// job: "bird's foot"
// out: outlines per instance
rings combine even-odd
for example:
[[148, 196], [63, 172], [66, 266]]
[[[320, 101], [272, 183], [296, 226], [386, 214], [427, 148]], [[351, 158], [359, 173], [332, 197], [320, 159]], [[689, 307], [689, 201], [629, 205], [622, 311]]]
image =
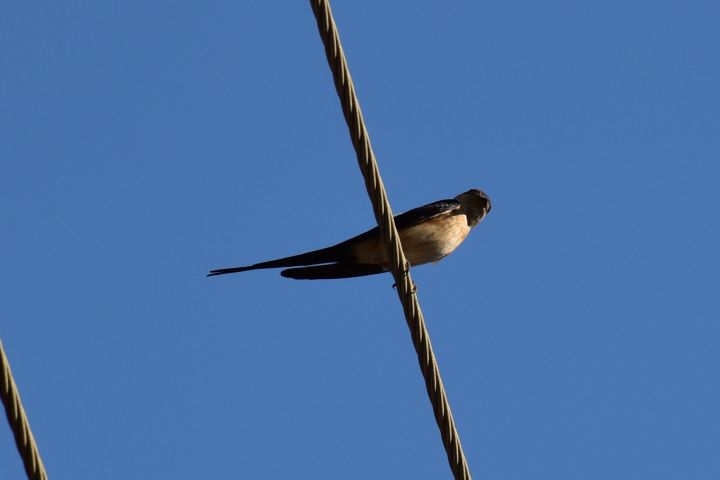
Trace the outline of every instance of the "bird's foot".
[[[410, 265], [409, 261], [406, 261], [404, 270], [403, 274], [407, 277], [409, 273], [410, 269]], [[410, 290], [410, 294], [415, 294], [417, 291], [417, 287], [416, 285], [413, 281]], [[397, 288], [397, 282], [394, 282], [392, 286], [393, 290]]]
[[[417, 293], [417, 289], [418, 291], [417, 285], [413, 282], [412, 287], [411, 285], [410, 293], [413, 294]], [[392, 286], [393, 290], [397, 288], [397, 283], [394, 283]]]

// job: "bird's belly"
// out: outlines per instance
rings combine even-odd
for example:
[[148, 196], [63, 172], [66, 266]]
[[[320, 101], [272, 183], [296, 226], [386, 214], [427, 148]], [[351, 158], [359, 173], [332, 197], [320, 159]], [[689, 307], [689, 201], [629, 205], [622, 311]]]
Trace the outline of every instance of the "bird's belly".
[[[468, 235], [470, 228], [467, 224], [466, 216], [461, 214], [433, 219], [405, 229], [400, 233], [401, 241], [405, 255], [411, 265], [419, 265], [440, 260], [456, 249]], [[388, 261], [387, 255], [380, 239], [365, 240], [354, 248], [354, 253], [358, 262], [363, 263], [387, 265]]]

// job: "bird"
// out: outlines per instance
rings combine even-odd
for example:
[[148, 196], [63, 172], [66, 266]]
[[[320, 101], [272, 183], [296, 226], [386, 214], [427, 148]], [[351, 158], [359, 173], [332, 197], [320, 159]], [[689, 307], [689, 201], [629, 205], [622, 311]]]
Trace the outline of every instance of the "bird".
[[[439, 261], [454, 251], [465, 239], [471, 230], [480, 223], [491, 210], [491, 200], [485, 193], [477, 189], [471, 189], [451, 199], [440, 200], [408, 211], [393, 217], [399, 234], [404, 253], [410, 265], [415, 266]], [[361, 234], [332, 246], [296, 255], [239, 267], [223, 268], [210, 271], [207, 277], [261, 269], [286, 268], [279, 273], [285, 278], [314, 280], [347, 278], [378, 274], [389, 271], [389, 262], [386, 249], [380, 237], [379, 228], [375, 227]]]

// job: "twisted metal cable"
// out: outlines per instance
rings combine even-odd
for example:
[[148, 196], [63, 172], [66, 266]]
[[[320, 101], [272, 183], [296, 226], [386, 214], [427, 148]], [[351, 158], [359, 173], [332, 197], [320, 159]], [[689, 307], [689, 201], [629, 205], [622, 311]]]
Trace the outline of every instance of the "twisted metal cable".
[[28, 479], [37, 480], [47, 480], [47, 475], [42, 461], [24, 409], [21, 402], [19, 393], [11, 372], [10, 365], [0, 340], [0, 392], [8, 420], [16, 442], [17, 447], [23, 462]]
[[346, 60], [328, 0], [310, 0], [326, 54], [357, 158], [383, 241], [389, 254], [391, 272], [396, 282], [398, 295], [401, 301], [428, 393], [453, 475], [457, 479], [470, 480], [471, 476], [440, 375], [437, 363], [409, 271], [409, 265], [403, 253], [392, 212], [380, 174]]

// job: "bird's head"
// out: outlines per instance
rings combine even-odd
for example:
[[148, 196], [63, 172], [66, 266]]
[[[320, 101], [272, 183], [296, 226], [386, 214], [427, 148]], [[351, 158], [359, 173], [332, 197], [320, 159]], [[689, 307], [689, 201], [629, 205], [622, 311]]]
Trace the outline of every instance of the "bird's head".
[[455, 197], [463, 206], [467, 217], [469, 226], [473, 227], [479, 223], [491, 210], [491, 199], [483, 192], [476, 189], [472, 189]]

